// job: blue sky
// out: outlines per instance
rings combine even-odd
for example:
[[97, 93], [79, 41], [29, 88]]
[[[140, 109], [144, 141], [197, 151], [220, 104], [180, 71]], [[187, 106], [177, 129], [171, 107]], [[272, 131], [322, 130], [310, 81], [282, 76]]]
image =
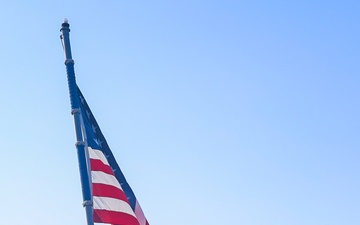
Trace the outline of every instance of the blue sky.
[[359, 173], [360, 147], [359, 66], [360, 54], [359, 1], [150, 1], [43, 1], [30, 1], [4, 1], [0, 10], [1, 28], [0, 42], [1, 80], [0, 85], [2, 162], [0, 166], [0, 198], [1, 224], [85, 224], [75, 145], [75, 136], [69, 101], [63, 53], [59, 37], [61, 23], [65, 17], [69, 19], [71, 31], [70, 35], [77, 81], [151, 225], [217, 224], [276, 225], [358, 225], [360, 221], [360, 177]]

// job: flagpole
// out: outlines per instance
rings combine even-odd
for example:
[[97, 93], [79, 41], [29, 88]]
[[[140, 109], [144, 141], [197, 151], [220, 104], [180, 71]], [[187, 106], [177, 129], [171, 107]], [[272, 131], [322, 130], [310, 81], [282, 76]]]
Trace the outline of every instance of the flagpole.
[[83, 205], [85, 208], [87, 220], [87, 225], [94, 225], [93, 218], [93, 208], [91, 191], [89, 179], [88, 169], [86, 156], [85, 151], [85, 144], [81, 127], [81, 113], [79, 100], [77, 90], [74, 68], [74, 61], [72, 58], [69, 34], [70, 30], [68, 21], [65, 19], [60, 30], [61, 34], [60, 38], [61, 38], [64, 50], [65, 56], [65, 61], [67, 76], [71, 107], [71, 113], [74, 118], [76, 138], [76, 145], [79, 167], [83, 199]]

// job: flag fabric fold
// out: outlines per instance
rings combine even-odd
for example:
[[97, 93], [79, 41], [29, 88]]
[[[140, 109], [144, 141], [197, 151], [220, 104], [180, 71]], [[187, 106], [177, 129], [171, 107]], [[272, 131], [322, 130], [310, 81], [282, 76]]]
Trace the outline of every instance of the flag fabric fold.
[[149, 225], [139, 204], [131, 188], [127, 182], [110, 149], [86, 101], [79, 88], [77, 88], [79, 98], [84, 131], [83, 130], [88, 152], [90, 165], [89, 168], [91, 176], [91, 181], [94, 211], [93, 216], [95, 223], [103, 223], [117, 225]]

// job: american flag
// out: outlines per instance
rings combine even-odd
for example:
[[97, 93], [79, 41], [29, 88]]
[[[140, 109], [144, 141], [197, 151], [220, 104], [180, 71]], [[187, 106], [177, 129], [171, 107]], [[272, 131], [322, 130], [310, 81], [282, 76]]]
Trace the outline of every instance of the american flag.
[[90, 167], [89, 165], [91, 180], [93, 203], [93, 218], [95, 223], [103, 223], [117, 225], [149, 225], [149, 224], [133, 192], [126, 180], [115, 159], [97, 123], [86, 101], [79, 88], [78, 89], [78, 93], [80, 104], [85, 141], [87, 145]]

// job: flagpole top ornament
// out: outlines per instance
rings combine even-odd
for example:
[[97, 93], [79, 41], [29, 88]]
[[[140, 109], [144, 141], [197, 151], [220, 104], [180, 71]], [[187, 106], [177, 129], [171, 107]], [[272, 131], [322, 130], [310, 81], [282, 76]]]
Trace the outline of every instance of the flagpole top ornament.
[[70, 28], [69, 22], [68, 24], [68, 20], [69, 19], [65, 18], [62, 24], [61, 32], [62, 30], [66, 30], [70, 31], [69, 26]]

